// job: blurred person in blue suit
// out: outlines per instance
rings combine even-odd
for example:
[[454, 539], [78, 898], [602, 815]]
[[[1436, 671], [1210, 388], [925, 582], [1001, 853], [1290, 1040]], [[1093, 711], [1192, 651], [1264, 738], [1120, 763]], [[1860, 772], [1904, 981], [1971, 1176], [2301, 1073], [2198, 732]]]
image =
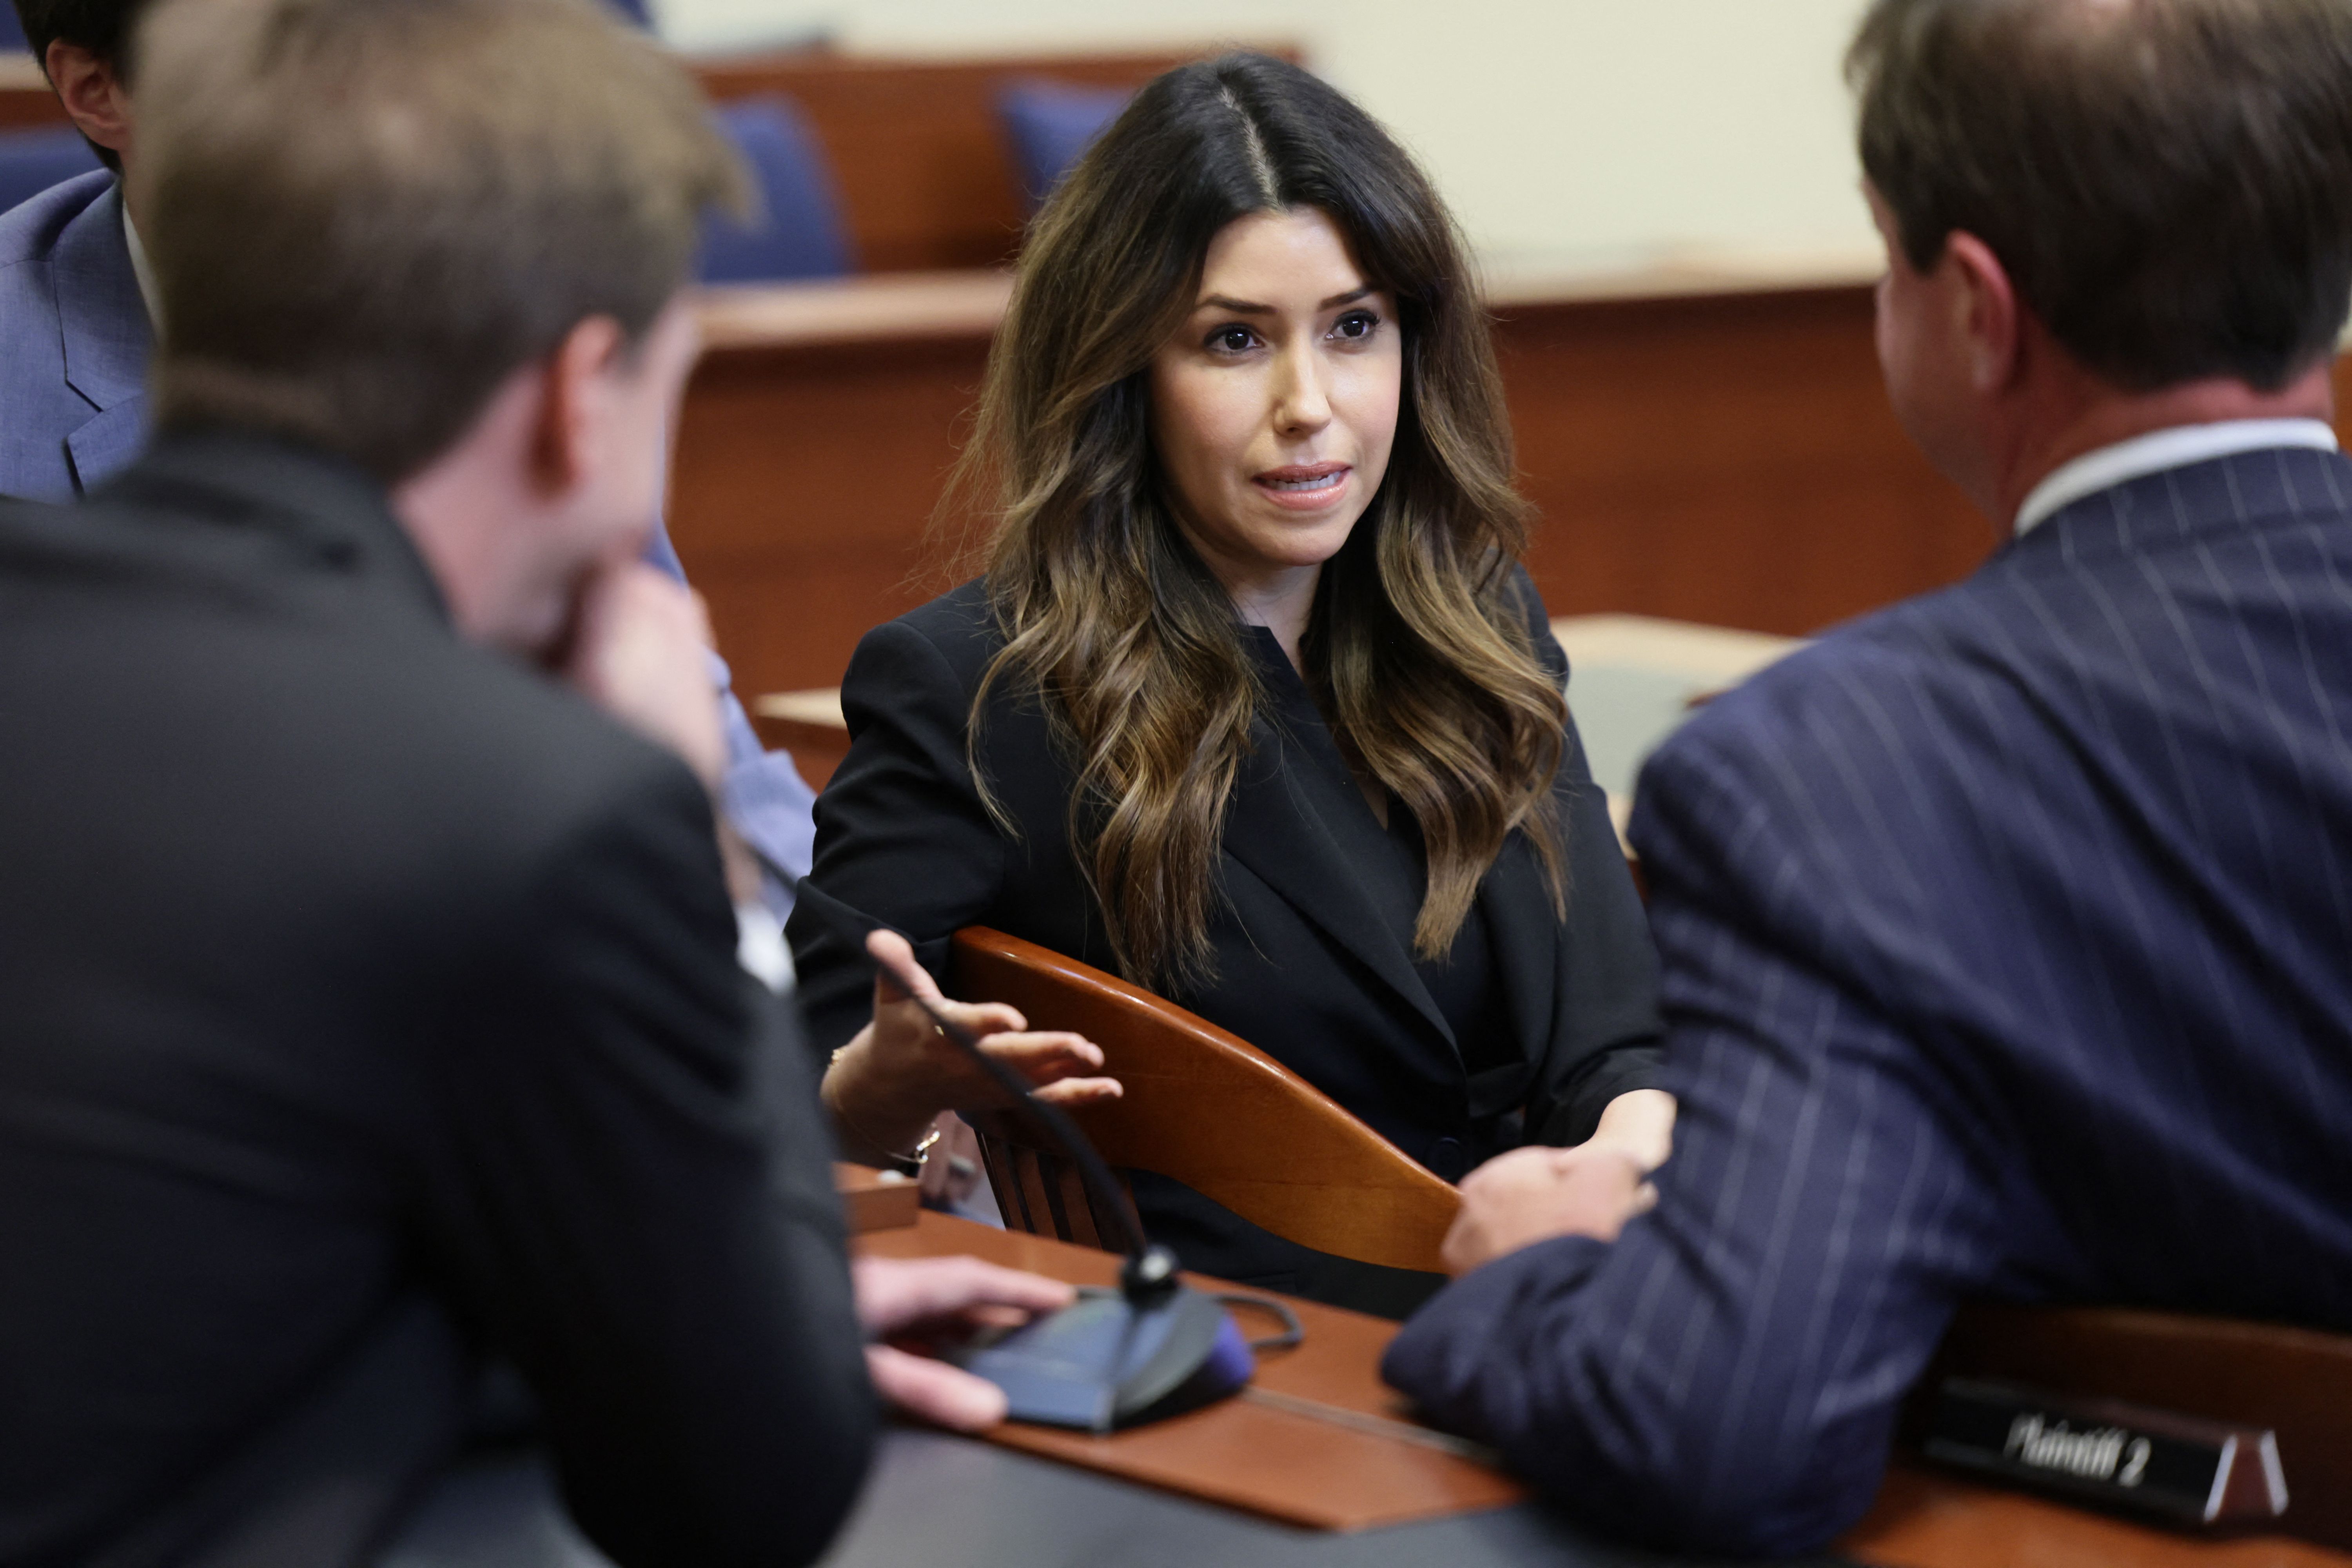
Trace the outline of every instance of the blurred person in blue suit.
[[1489, 1441], [1544, 1489], [1590, 1519], [1658, 1542], [1724, 1552], [1812, 1550], [1861, 1516], [1878, 1487], [1897, 1412], [1961, 1301], [2113, 1302], [2352, 1331], [2352, 467], [2336, 449], [2329, 374], [2352, 290], [2352, 7], [2329, 0], [1876, 0], [1850, 55], [1871, 204], [1888, 251], [1876, 335], [1892, 405], [1919, 446], [2010, 537], [1971, 579], [1838, 630], [1695, 718], [1645, 770], [1632, 832], [1650, 879], [1668, 1026], [1666, 1084], [1681, 1102], [1674, 1160], [1651, 1175], [1612, 1151], [1526, 1150], [1473, 1174], [1448, 1253], [1458, 1277], [1392, 1343], [1384, 1372], [1441, 1422]]
[[[128, 41], [147, 0], [15, 0], [26, 37], [66, 111], [108, 168], [69, 180], [0, 216], [0, 495], [67, 501], [95, 489], [128, 464], [144, 444], [150, 419], [143, 381], [154, 337], [154, 289], [124, 194], [126, 163], [136, 156]], [[729, 759], [724, 788], [729, 820], [770, 859], [798, 875], [808, 869], [814, 795], [786, 754], [762, 749], [733, 692], [726, 667], [713, 655], [713, 677], [721, 692]], [[682, 582], [685, 575], [665, 529], [656, 521], [646, 559]], [[763, 895], [779, 920], [790, 910], [791, 893], [770, 878]]]

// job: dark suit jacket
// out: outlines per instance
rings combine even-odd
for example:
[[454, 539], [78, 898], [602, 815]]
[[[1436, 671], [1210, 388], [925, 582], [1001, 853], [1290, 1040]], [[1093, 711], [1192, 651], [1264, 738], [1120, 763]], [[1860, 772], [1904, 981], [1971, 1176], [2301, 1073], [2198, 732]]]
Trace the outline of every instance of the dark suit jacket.
[[874, 1420], [804, 1048], [772, 998], [740, 973], [706, 795], [684, 767], [550, 681], [458, 639], [423, 564], [370, 481], [337, 463], [252, 437], [176, 436], [74, 514], [27, 503], [0, 508], [0, 1562], [348, 1563], [453, 1436], [468, 1358], [494, 1350], [528, 1377], [576, 1519], [622, 1563], [803, 1562], [817, 1552], [859, 1483]]
[[[1572, 861], [1569, 919], [1556, 920], [1533, 849], [1516, 835], [1483, 883], [1479, 899], [1516, 1038], [1503, 1044], [1507, 1061], [1473, 1076], [1449, 1025], [1359, 870], [1381, 829], [1297, 675], [1266, 634], [1257, 650], [1270, 700], [1233, 801], [1220, 865], [1228, 910], [1212, 924], [1215, 978], [1171, 998], [1274, 1055], [1418, 1160], [1449, 1177], [1521, 1132], [1509, 1113], [1524, 1109], [1526, 1133], [1562, 1142], [1587, 1137], [1608, 1099], [1652, 1081], [1655, 960], [1604, 805], [1572, 735], [1556, 784]], [[908, 934], [924, 963], [941, 973], [951, 932], [973, 923], [1001, 929], [1105, 969], [1114, 968], [1098, 910], [1066, 832], [1072, 777], [1036, 701], [1000, 686], [983, 725], [983, 766], [1020, 836], [1009, 840], [983, 811], [965, 761], [966, 719], [982, 674], [1003, 641], [976, 582], [867, 635], [843, 686], [853, 745], [819, 800], [816, 860], [808, 888]], [[1390, 1279], [1279, 1241], [1173, 1184], [1140, 1176], [1136, 1186], [1147, 1224], [1194, 1268], [1376, 1309], [1401, 1310], [1427, 1293], [1426, 1277]], [[868, 1010], [871, 969], [826, 924], [795, 915], [791, 930], [813, 1031], [823, 1047], [848, 1039]], [[1549, 668], [1566, 671], [1531, 585], [1520, 581], [1532, 627]]]
[[2352, 1329], [2352, 464], [2334, 455], [2279, 449], [2150, 475], [2076, 503], [2005, 548], [1970, 581], [1836, 633], [1695, 718], [1644, 772], [1634, 819], [1665, 969], [1669, 1077], [1683, 1109], [1658, 1206], [1610, 1247], [1571, 1237], [1510, 1255], [1454, 1284], [1394, 1342], [1386, 1372], [1445, 1422], [1499, 1443], [1515, 1465], [1583, 1511], [1647, 1536], [1710, 1548], [1796, 1552], [1818, 1544], [1862, 1513], [1878, 1484], [1895, 1411], [1962, 1299], [2129, 1303]]

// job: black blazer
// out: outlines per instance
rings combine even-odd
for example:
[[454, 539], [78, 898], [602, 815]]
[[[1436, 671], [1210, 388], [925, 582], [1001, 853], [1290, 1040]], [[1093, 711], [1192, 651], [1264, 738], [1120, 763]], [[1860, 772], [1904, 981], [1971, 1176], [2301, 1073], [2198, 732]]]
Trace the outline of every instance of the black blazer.
[[[1467, 1043], [1488, 1065], [1475, 1074], [1399, 932], [1361, 868], [1389, 846], [1305, 687], [1271, 637], [1261, 630], [1256, 647], [1271, 702], [1254, 725], [1255, 751], [1234, 792], [1220, 866], [1228, 909], [1212, 923], [1214, 979], [1170, 998], [1276, 1057], [1421, 1162], [1452, 1180], [1485, 1155], [1529, 1137], [1562, 1143], [1587, 1137], [1610, 1098], [1653, 1081], [1657, 1028], [1654, 960], [1640, 907], [1604, 806], [1572, 731], [1556, 784], [1572, 861], [1568, 920], [1556, 920], [1534, 851], [1516, 834], [1483, 883], [1478, 902], [1513, 1037]], [[984, 812], [966, 763], [967, 716], [982, 674], [1003, 642], [977, 581], [867, 635], [852, 661], [842, 693], [853, 744], [819, 800], [813, 889], [907, 933], [925, 964], [943, 974], [949, 937], [963, 925], [990, 925], [1106, 969], [1115, 968], [1098, 910], [1066, 832], [1073, 774], [1035, 699], [1000, 685], [983, 725], [982, 763], [1019, 836], [1008, 839]], [[1427, 1291], [1423, 1276], [1397, 1280], [1283, 1243], [1171, 1183], [1139, 1173], [1135, 1189], [1148, 1224], [1196, 1269], [1378, 1309], [1402, 1310]], [[790, 925], [811, 1026], [821, 1047], [847, 1040], [867, 1014], [871, 974], [863, 958], [812, 915]], [[1567, 670], [1531, 584], [1520, 579], [1531, 630], [1549, 669]]]
[[566, 1494], [587, 1533], [619, 1562], [797, 1563], [814, 1557], [856, 1491], [875, 1421], [804, 1050], [767, 994], [740, 973], [706, 795], [683, 766], [558, 686], [454, 636], [433, 582], [373, 484], [344, 466], [254, 437], [172, 437], [81, 509], [0, 506], [0, 1563], [354, 1562], [457, 1429], [470, 1359], [498, 1351], [534, 1385]]

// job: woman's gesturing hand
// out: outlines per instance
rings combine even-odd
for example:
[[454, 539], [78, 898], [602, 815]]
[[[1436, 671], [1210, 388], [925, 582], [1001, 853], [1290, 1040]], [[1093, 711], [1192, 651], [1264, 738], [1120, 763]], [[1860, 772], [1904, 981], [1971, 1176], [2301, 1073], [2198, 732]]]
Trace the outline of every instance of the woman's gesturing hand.
[[992, 1078], [940, 1031], [908, 995], [918, 995], [979, 1037], [983, 1051], [1010, 1068], [1045, 1099], [1066, 1107], [1118, 1097], [1122, 1089], [1117, 1079], [1095, 1075], [1105, 1059], [1099, 1047], [1073, 1032], [1028, 1032], [1024, 1017], [1003, 1004], [967, 1004], [946, 1000], [902, 936], [879, 930], [869, 936], [866, 947], [877, 964], [873, 1021], [835, 1057], [824, 1083], [824, 1098], [836, 1122], [857, 1142], [884, 1155], [904, 1154], [942, 1110], [983, 1109], [1004, 1105], [1008, 1099]]

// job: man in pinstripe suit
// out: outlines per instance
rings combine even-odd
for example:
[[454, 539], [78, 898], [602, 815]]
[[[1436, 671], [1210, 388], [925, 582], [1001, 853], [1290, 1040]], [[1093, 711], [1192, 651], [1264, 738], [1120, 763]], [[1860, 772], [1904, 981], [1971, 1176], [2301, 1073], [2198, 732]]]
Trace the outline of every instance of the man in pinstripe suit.
[[1633, 832], [1653, 886], [1681, 1125], [1652, 1197], [1639, 1171], [1576, 1151], [1520, 1151], [1472, 1175], [1450, 1256], [1464, 1272], [1396, 1340], [1384, 1371], [1438, 1419], [1496, 1444], [1523, 1473], [1588, 1517], [1662, 1543], [1752, 1552], [1811, 1549], [1861, 1515], [1880, 1479], [1895, 1412], [1962, 1299], [2126, 1302], [2352, 1329], [2352, 468], [2336, 449], [2328, 372], [2352, 288], [2352, 6], [2344, 0], [1877, 0], [1850, 56], [1872, 205], [1890, 251], [1877, 331], [1891, 400], [1919, 445], [2011, 536], [1971, 580], [1843, 628], [1697, 717], [1648, 767]]

